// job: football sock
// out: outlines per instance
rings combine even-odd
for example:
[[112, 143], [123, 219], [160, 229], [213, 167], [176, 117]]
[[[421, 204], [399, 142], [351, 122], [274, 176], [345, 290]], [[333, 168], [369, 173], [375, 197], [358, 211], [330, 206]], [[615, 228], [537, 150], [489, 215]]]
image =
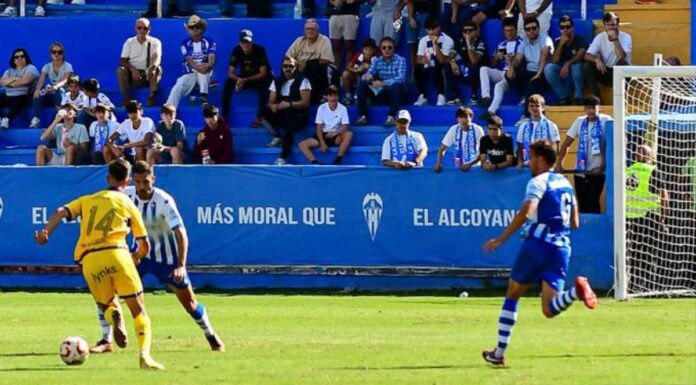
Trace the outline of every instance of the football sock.
[[209, 320], [205, 307], [200, 303], [198, 303], [196, 308], [190, 314], [195, 321], [204, 332], [206, 336], [210, 336], [215, 334], [215, 333]]
[[112, 342], [112, 326], [106, 321], [104, 311], [97, 305], [97, 312], [99, 320], [102, 333], [102, 340], [106, 341], [110, 343]]
[[134, 325], [139, 348], [142, 355], [149, 355], [150, 351], [151, 343], [152, 339], [151, 326], [151, 321], [148, 315], [143, 311], [134, 319]]
[[117, 308], [113, 306], [109, 306], [105, 311], [104, 309], [104, 319], [109, 325], [113, 325], [114, 323], [113, 316], [113, 312], [118, 309]]
[[578, 299], [575, 287], [572, 287], [570, 290], [558, 293], [550, 302], [550, 309], [554, 317], [564, 311], [571, 306], [574, 301]]
[[503, 357], [510, 341], [512, 330], [517, 318], [518, 301], [514, 299], [506, 298], [500, 313], [499, 319], [498, 342], [495, 352], [496, 357]]

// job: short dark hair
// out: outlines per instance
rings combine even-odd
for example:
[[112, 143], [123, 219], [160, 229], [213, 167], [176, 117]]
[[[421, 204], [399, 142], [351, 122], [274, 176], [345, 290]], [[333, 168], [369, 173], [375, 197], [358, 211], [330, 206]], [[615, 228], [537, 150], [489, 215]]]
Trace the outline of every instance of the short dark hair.
[[29, 55], [27, 51], [23, 48], [16, 48], [12, 53], [9, 59], [9, 67], [15, 69], [17, 68], [15, 63], [14, 62], [14, 58], [15, 54], [20, 53], [20, 52], [24, 54], [25, 58], [25, 62], [27, 66], [32, 63]]
[[517, 27], [516, 26], [516, 19], [513, 17], [507, 17], [503, 20], [502, 25], [503, 23], [503, 28], [509, 26]]
[[108, 171], [109, 175], [113, 177], [116, 181], [121, 182], [125, 181], [129, 174], [130, 174], [131, 168], [130, 164], [126, 160], [122, 159], [118, 159], [111, 161], [108, 165]]
[[217, 116], [219, 111], [217, 107], [211, 104], [207, 104], [203, 107], [202, 114], [203, 112], [203, 117], [206, 118], [210, 117]]
[[538, 140], [531, 144], [530, 149], [531, 153], [542, 157], [548, 165], [554, 165], [557, 159], [557, 154], [554, 148], [554, 144], [547, 140]]
[[334, 85], [332, 85], [327, 88], [325, 93], [327, 96], [330, 95], [339, 95], [339, 89]]
[[563, 15], [559, 20], [559, 25], [563, 22], [568, 22], [572, 25], [570, 26], [574, 26], [574, 22], [572, 18], [568, 15]]
[[171, 114], [175, 114], [177, 110], [176, 106], [172, 104], [167, 103], [167, 104], [162, 105], [160, 111], [161, 114], [167, 113]]
[[136, 162], [132, 169], [133, 174], [142, 174], [153, 175], [154, 173], [154, 167], [150, 166], [146, 161], [141, 161]]
[[142, 103], [137, 100], [131, 100], [127, 102], [126, 101], [125, 109], [127, 113], [134, 113], [138, 111], [143, 109], [142, 104]]
[[361, 48], [370, 47], [374, 49], [377, 49], [377, 44], [375, 40], [371, 38], [367, 38], [363, 43]]
[[425, 28], [428, 29], [434, 29], [440, 27], [440, 23], [438, 17], [434, 16], [430, 16], [426, 19], [425, 24]]
[[537, 17], [532, 16], [524, 19], [523, 27], [529, 24], [536, 24], [537, 28], [540, 25], [538, 20]]
[[614, 12], [607, 12], [603, 15], [602, 22], [603, 20], [603, 24], [605, 24], [610, 21], [616, 19], [617, 25], [620, 21], [618, 13]]
[[455, 110], [455, 117], [457, 118], [464, 117], [468, 115], [469, 117], [473, 117], [473, 110], [470, 108], [466, 106], [461, 106]]
[[601, 104], [600, 98], [594, 95], [589, 95], [583, 99], [583, 106], [591, 106], [593, 107]]
[[502, 120], [498, 115], [492, 114], [491, 116], [490, 114], [487, 120], [487, 125], [492, 125], [502, 129], [503, 125], [503, 121]]
[[387, 41], [391, 43], [392, 43], [392, 45], [396, 46], [395, 40], [390, 36], [384, 36], [380, 41], [380, 46], [381, 46], [383, 42]]
[[83, 87], [84, 92], [98, 93], [100, 89], [100, 85], [98, 80], [95, 78], [91, 78], [83, 82], [82, 88]]
[[474, 22], [472, 20], [468, 20], [464, 22], [462, 26], [462, 29], [466, 27], [474, 27], [475, 30], [478, 30], [478, 25]]

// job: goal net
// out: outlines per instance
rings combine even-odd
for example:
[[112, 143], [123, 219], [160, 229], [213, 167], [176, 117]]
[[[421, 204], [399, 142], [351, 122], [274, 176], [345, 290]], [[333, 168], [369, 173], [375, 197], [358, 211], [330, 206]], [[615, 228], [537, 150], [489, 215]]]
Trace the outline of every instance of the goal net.
[[638, 296], [696, 296], [696, 66], [660, 66], [658, 61], [655, 67], [614, 67], [614, 115], [615, 120], [614, 141], [614, 181], [615, 191], [614, 204], [616, 272], [615, 297], [621, 299]]

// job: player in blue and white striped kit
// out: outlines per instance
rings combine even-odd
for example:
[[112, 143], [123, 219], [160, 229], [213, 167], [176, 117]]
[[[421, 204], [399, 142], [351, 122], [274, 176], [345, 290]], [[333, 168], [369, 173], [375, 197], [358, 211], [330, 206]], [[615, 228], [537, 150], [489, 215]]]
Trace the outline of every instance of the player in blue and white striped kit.
[[[175, 294], [184, 308], [204, 332], [212, 350], [217, 351], [225, 351], [225, 346], [223, 342], [213, 329], [204, 306], [196, 300], [186, 269], [188, 246], [188, 239], [182, 218], [172, 197], [164, 190], [154, 187], [154, 169], [145, 162], [140, 160], [133, 168], [133, 178], [135, 182], [135, 187], [127, 187], [125, 192], [142, 214], [151, 247], [149, 255], [141, 259], [137, 267], [139, 275], [153, 274], [162, 283], [166, 283]], [[102, 340], [89, 349], [94, 353], [112, 352], [111, 337], [111, 326], [105, 321], [103, 312], [99, 309], [98, 314], [102, 329]]]
[[487, 241], [483, 247], [485, 251], [493, 251], [501, 245], [524, 224], [522, 234], [524, 241], [514, 262], [504, 303], [499, 317], [498, 342], [496, 349], [482, 352], [484, 360], [495, 365], [504, 365], [504, 357], [517, 316], [518, 302], [532, 283], [540, 282], [542, 290], [542, 312], [548, 318], [552, 318], [564, 311], [577, 299], [582, 300], [588, 308], [593, 309], [596, 305], [596, 296], [585, 277], [577, 277], [574, 286], [569, 290], [563, 291], [571, 252], [569, 232], [579, 227], [579, 218], [575, 195], [572, 187], [565, 176], [552, 172], [557, 157], [553, 143], [546, 141], [537, 141], [530, 146], [531, 158], [529, 164], [533, 177], [527, 184], [525, 199], [520, 210], [511, 223], [499, 237]]

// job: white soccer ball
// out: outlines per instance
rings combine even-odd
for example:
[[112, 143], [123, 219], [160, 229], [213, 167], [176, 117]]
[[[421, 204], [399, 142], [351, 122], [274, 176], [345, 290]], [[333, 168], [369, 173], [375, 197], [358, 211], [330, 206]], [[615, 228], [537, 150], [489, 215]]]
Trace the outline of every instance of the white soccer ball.
[[87, 343], [82, 337], [72, 336], [66, 338], [61, 344], [59, 353], [62, 360], [68, 365], [80, 365], [85, 362], [89, 355], [89, 347]]

